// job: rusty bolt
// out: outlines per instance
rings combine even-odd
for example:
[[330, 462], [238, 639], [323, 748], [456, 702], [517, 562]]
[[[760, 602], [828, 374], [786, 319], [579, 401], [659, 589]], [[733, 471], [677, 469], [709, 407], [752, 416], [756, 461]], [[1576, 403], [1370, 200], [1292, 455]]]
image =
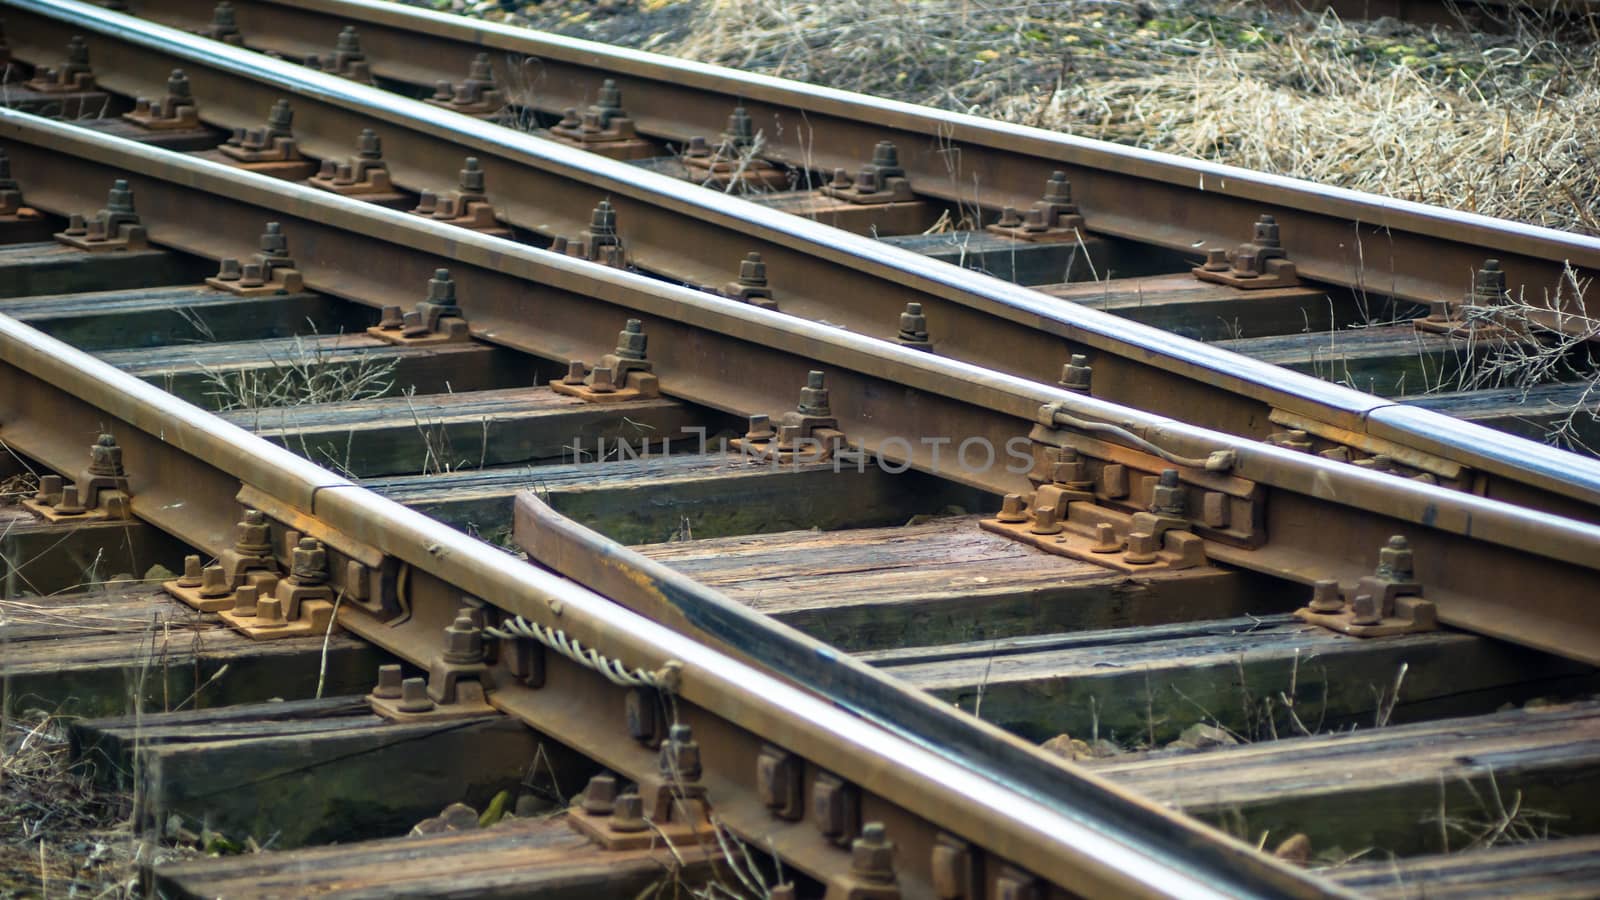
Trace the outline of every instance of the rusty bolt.
[[447, 645], [443, 659], [448, 663], [458, 665], [470, 665], [480, 663], [484, 660], [484, 649], [481, 629], [475, 625], [470, 615], [462, 610], [445, 630]]
[[1046, 183], [1042, 199], [1047, 203], [1071, 206], [1072, 202], [1071, 186], [1065, 171], [1055, 170]]
[[1082, 354], [1073, 354], [1068, 363], [1063, 365], [1060, 381], [1058, 382], [1061, 387], [1073, 392], [1086, 395], [1090, 393], [1092, 381], [1092, 367], [1088, 365], [1086, 356]]
[[495, 79], [489, 53], [478, 53], [471, 62], [469, 66], [469, 80], [483, 82], [491, 82]]
[[246, 584], [238, 587], [235, 592], [235, 604], [232, 612], [235, 616], [252, 617], [258, 615], [259, 601], [259, 589], [254, 585]]
[[90, 448], [91, 461], [89, 467], [89, 473], [99, 476], [118, 477], [125, 474], [122, 461], [122, 450], [116, 443], [114, 436], [107, 434], [101, 434], [94, 445]]
[[1486, 259], [1483, 265], [1475, 274], [1470, 300], [1473, 304], [1486, 306], [1495, 305], [1504, 299], [1506, 292], [1506, 276], [1498, 259]]
[[292, 128], [293, 116], [293, 110], [286, 99], [278, 99], [270, 110], [268, 116], [268, 123], [269, 131], [274, 133], [287, 132]]
[[50, 505], [59, 501], [60, 496], [63, 492], [63, 479], [58, 475], [46, 475], [41, 477], [38, 490], [35, 496], [36, 501], [46, 505]]
[[317, 178], [324, 180], [335, 180], [339, 175], [342, 167], [334, 160], [330, 158], [322, 161], [319, 167]]
[[1252, 242], [1262, 248], [1281, 249], [1279, 226], [1274, 216], [1269, 214], [1262, 214], [1254, 225]]
[[1003, 228], [1017, 228], [1022, 226], [1023, 221], [1017, 210], [1011, 206], [1004, 206], [996, 224], [997, 226]]
[[614, 810], [619, 791], [617, 780], [612, 774], [602, 774], [592, 776], [583, 793], [581, 808], [588, 814], [598, 816], [610, 816]]
[[131, 214], [135, 213], [133, 198], [133, 193], [127, 179], [115, 179], [112, 187], [108, 193], [108, 199], [106, 209], [113, 214]]
[[635, 833], [645, 831], [649, 826], [643, 816], [643, 802], [638, 792], [628, 792], [617, 797], [608, 825], [611, 830], [622, 833]]
[[479, 194], [485, 193], [485, 174], [477, 157], [467, 157], [459, 174], [459, 186], [462, 193]]
[[438, 206], [438, 196], [434, 191], [420, 191], [418, 198], [418, 203], [413, 212], [417, 214], [430, 216], [434, 214]]
[[1186, 507], [1185, 492], [1181, 485], [1178, 470], [1169, 468], [1162, 471], [1158, 481], [1152, 491], [1152, 499], [1149, 510], [1157, 515], [1181, 517], [1185, 515]]
[[1087, 485], [1087, 471], [1086, 464], [1075, 449], [1065, 448], [1062, 452], [1059, 460], [1052, 463], [1050, 467], [1051, 482], [1056, 484], [1075, 485]]
[[437, 305], [453, 307], [457, 305], [455, 284], [447, 268], [437, 268], [429, 281], [426, 302]]
[[772, 440], [775, 435], [768, 416], [764, 414], [754, 414], [749, 417], [748, 429], [743, 439], [751, 442], [763, 442]]
[[456, 279], [450, 279], [450, 269], [434, 269], [434, 278], [427, 280], [427, 299], [421, 302], [446, 307], [451, 314], [458, 314], [460, 308], [456, 302]]
[[336, 51], [343, 54], [359, 54], [361, 50], [357, 31], [354, 26], [345, 26], [340, 32], [336, 39]]
[[240, 286], [249, 288], [260, 287], [265, 284], [265, 274], [260, 263], [250, 262], [242, 265], [239, 281]]
[[216, 278], [222, 281], [236, 281], [240, 280], [242, 274], [240, 261], [235, 258], [225, 258], [221, 260], [219, 271]]
[[404, 324], [404, 319], [399, 305], [384, 305], [382, 309], [378, 327], [383, 330], [400, 330]]
[[901, 345], [924, 350], [931, 350], [926, 317], [923, 312], [922, 304], [918, 302], [908, 302], [905, 311], [899, 316], [899, 331], [897, 339]]
[[429, 698], [425, 679], [418, 677], [411, 677], [403, 680], [401, 684], [401, 697], [395, 708], [401, 712], [416, 713], [431, 711], [435, 703]]
[[670, 727], [667, 740], [662, 745], [659, 758], [659, 770], [663, 775], [689, 783], [697, 782], [702, 774], [700, 751], [698, 743], [694, 740], [691, 727], [687, 724], [677, 723]]
[[55, 513], [59, 516], [74, 516], [86, 514], [87, 510], [81, 497], [77, 484], [70, 484], [63, 487], [60, 499], [54, 507]]
[[851, 874], [861, 881], [876, 884], [893, 884], [895, 880], [894, 855], [896, 846], [887, 839], [884, 824], [877, 822], [870, 822], [863, 827], [861, 836], [852, 841]]
[[1029, 529], [1030, 533], [1040, 535], [1049, 535], [1058, 534], [1063, 531], [1063, 527], [1057, 520], [1057, 511], [1054, 505], [1038, 506], [1034, 511], [1033, 521]]
[[287, 239], [282, 230], [281, 222], [270, 222], [266, 224], [264, 233], [258, 238], [258, 247], [261, 252], [269, 256], [284, 257], [288, 256], [288, 246]]
[[1351, 614], [1350, 623], [1356, 625], [1379, 625], [1382, 621], [1382, 609], [1378, 598], [1370, 593], [1361, 593], [1354, 597], [1350, 602]]
[[591, 212], [590, 234], [594, 237], [614, 237], [616, 233], [616, 212], [608, 200], [602, 200]]
[[590, 372], [587, 380], [589, 389], [595, 393], [609, 393], [617, 391], [614, 381], [614, 371], [611, 366], [596, 366]]
[[256, 620], [256, 627], [281, 627], [287, 624], [284, 615], [282, 602], [275, 597], [263, 597], [258, 600]]
[[200, 556], [191, 554], [184, 557], [184, 572], [176, 581], [177, 586], [184, 588], [197, 588], [201, 586], [202, 580], [202, 562]]
[[746, 108], [738, 105], [728, 119], [726, 133], [731, 137], [736, 146], [746, 146], [753, 140], [754, 134], [753, 122]]
[[1147, 532], [1130, 532], [1127, 537], [1127, 549], [1123, 557], [1124, 562], [1133, 565], [1146, 565], [1155, 563], [1158, 559], [1157, 554], [1158, 546], [1157, 539], [1151, 534]]
[[452, 99], [455, 95], [455, 89], [453, 84], [448, 80], [440, 79], [435, 81], [435, 89], [431, 99], [438, 101], [447, 101]]
[[383, 699], [400, 699], [402, 695], [402, 667], [398, 664], [389, 664], [378, 667], [378, 682], [371, 692], [372, 697]]
[[219, 565], [206, 566], [202, 571], [199, 593], [202, 598], [217, 598], [225, 596], [229, 593], [229, 588], [223, 568]]
[[87, 224], [83, 215], [74, 213], [69, 216], [68, 225], [64, 233], [76, 236], [81, 236], [87, 233]]
[[763, 288], [768, 286], [767, 269], [760, 253], [751, 250], [740, 264], [738, 280], [739, 284], [746, 287]]
[[1377, 577], [1390, 582], [1410, 582], [1414, 580], [1413, 555], [1406, 538], [1401, 535], [1395, 535], [1390, 537], [1385, 547], [1380, 550], [1379, 563], [1376, 572]]
[[567, 374], [562, 379], [562, 384], [573, 385], [577, 385], [582, 384], [586, 375], [586, 366], [582, 360], [570, 360]]
[[832, 180], [827, 187], [837, 190], [843, 190], [847, 189], [851, 186], [852, 181], [847, 170], [841, 167], [834, 170]]
[[1254, 278], [1260, 275], [1260, 256], [1254, 251], [1241, 250], [1235, 252], [1232, 261], [1232, 276], [1239, 278]]
[[596, 106], [605, 110], [618, 110], [622, 109], [620, 90], [614, 79], [606, 78], [600, 88]]
[[1204, 271], [1219, 272], [1227, 271], [1230, 266], [1226, 250], [1219, 248], [1208, 248], [1207, 257], [1202, 267]]
[[272, 550], [272, 528], [267, 523], [267, 515], [257, 509], [245, 509], [245, 516], [234, 525], [234, 551], [243, 556], [267, 556]]
[[614, 354], [622, 359], [641, 360], [645, 359], [647, 344], [647, 336], [642, 330], [642, 322], [638, 319], [628, 319], [623, 330], [619, 334]]
[[1017, 524], [1028, 520], [1026, 505], [1021, 494], [1011, 493], [1004, 496], [1001, 509], [997, 516], [998, 521], [1005, 523]]
[[1101, 554], [1115, 553], [1122, 550], [1123, 544], [1116, 536], [1114, 528], [1110, 523], [1098, 523], [1096, 527], [1096, 542], [1090, 548], [1090, 552]]
[[1313, 584], [1313, 595], [1308, 607], [1314, 612], [1326, 614], [1336, 613], [1343, 609], [1344, 604], [1336, 581], [1330, 580], [1319, 580]]
[[313, 538], [303, 536], [292, 550], [291, 576], [300, 584], [314, 586], [325, 584], [328, 577], [327, 552], [321, 542]]
[[829, 391], [825, 386], [825, 379], [823, 371], [811, 370], [808, 374], [806, 386], [801, 389], [800, 400], [797, 407], [799, 413], [806, 416], [825, 417], [832, 416]]
[[357, 146], [358, 157], [368, 160], [378, 160], [382, 158], [382, 149], [381, 140], [375, 131], [371, 129], [363, 129], [358, 137]]
[[873, 166], [880, 170], [895, 170], [899, 169], [898, 153], [896, 145], [890, 141], [879, 141], [875, 146], [871, 162]]
[[581, 121], [576, 108], [565, 108], [562, 115], [562, 119], [558, 122], [556, 127], [566, 129], [571, 129], [576, 128], [580, 125]]

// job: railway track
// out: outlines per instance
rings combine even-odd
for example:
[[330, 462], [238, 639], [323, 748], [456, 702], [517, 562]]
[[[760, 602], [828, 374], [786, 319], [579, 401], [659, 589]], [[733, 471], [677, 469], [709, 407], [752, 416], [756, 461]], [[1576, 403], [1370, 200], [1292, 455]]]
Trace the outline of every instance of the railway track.
[[[129, 97], [163, 97], [173, 66], [184, 67], [200, 121], [227, 129], [260, 129], [279, 100], [289, 102], [295, 148], [308, 159], [348, 159], [363, 128], [378, 135], [390, 182], [405, 194], [458, 191], [464, 154], [477, 157], [496, 221], [530, 242], [600, 256], [582, 240], [601, 199], [609, 202], [626, 264], [665, 279], [737, 295], [770, 293], [780, 311], [894, 339], [908, 303], [919, 303], [932, 352], [1052, 384], [1075, 353], [1094, 367], [1093, 395], [1253, 439], [1276, 439], [1526, 506], [1587, 518], [1599, 484], [1593, 464], [1525, 442], [1486, 438], [1435, 411], [1538, 437], [1555, 428], [1586, 442], [1593, 420], [1586, 382], [1484, 392], [1436, 393], [1506, 346], [1483, 325], [1502, 312], [1541, 331], [1581, 328], [1590, 318], [1541, 308], [1591, 278], [1600, 260], [1594, 240], [965, 117], [382, 4], [243, 2], [226, 15], [244, 45], [329, 69], [344, 63], [391, 92], [221, 44], [195, 45], [187, 35], [212, 28], [213, 5], [172, 0], [139, 4], [138, 11], [173, 28], [82, 5], [36, 1], [8, 4], [14, 58], [58, 64], [74, 34], [83, 36], [100, 85]], [[699, 135], [715, 147], [735, 108], [743, 108], [763, 143], [744, 163], [755, 173], [769, 163], [803, 188], [740, 199], [685, 182], [685, 148]], [[558, 127], [563, 111], [597, 103], [607, 78], [619, 93], [627, 137], [567, 129], [590, 152], [483, 124], [495, 106], [525, 127]], [[1201, 280], [1190, 271], [1212, 248], [1255, 259], [1264, 273], [1275, 250], [1250, 247], [1260, 217], [1270, 215], [1295, 274], [1221, 280], [1282, 287], [1250, 290]], [[883, 140], [893, 144], [909, 190], [907, 202], [857, 203], [827, 194], [825, 182], [858, 171]], [[922, 235], [940, 217], [994, 224], [1007, 207], [1027, 213], [1038, 205], [1058, 220], [1041, 241], [983, 230]], [[1083, 226], [1041, 198], [1057, 170], [1064, 174]], [[1038, 283], [1026, 287], [926, 263], [930, 255]], [[738, 282], [750, 252], [762, 257], [765, 286]], [[1416, 329], [1410, 319], [1436, 313], [1457, 336]], [[429, 105], [400, 101], [395, 93], [430, 97], [443, 81], [452, 100]], [[1145, 325], [1228, 341], [1202, 346]], [[493, 77], [466, 77], [482, 52]], [[1537, 368], [1538, 354], [1525, 353], [1511, 375]], [[334, 49], [345, 26], [360, 20], [345, 51]], [[1372, 392], [1331, 387], [1316, 374], [1342, 379]], [[802, 215], [774, 218], [772, 206]]]
[[[122, 712], [131, 668], [163, 633], [161, 676], [133, 686], [151, 712], [76, 725], [79, 749], [142, 790], [138, 815], [281, 841], [282, 852], [158, 867], [150, 876], [164, 892], [197, 896], [277, 891], [635, 893], [668, 868], [687, 883], [794, 880], [799, 896], [1305, 895], [1351, 891], [1562, 889], [1593, 882], [1588, 797], [1595, 633], [1582, 601], [1595, 587], [1599, 531], [1585, 523], [1164, 416], [1101, 386], [1117, 355], [1094, 358], [1089, 394], [723, 299], [683, 285], [530, 247], [192, 156], [5, 111], [0, 137], [30, 216], [9, 221], [0, 433], [24, 473], [66, 476], [39, 489], [55, 523], [18, 510], [6, 533], [13, 589], [43, 596], [5, 627], [10, 695], [93, 715]], [[567, 816], [468, 829], [459, 809], [430, 821], [431, 836], [373, 841], [422, 808], [521, 789], [531, 814], [587, 785]], [[1541, 451], [1474, 471], [1497, 495], [1561, 497], [1584, 509], [1585, 463]], [[150, 584], [75, 594], [71, 586], [155, 563], [185, 574], [195, 611]], [[1550, 823], [1562, 839], [1455, 856], [1444, 851]], [[1314, 604], [1339, 628], [1409, 631], [1360, 639], [1291, 617]], [[1306, 872], [1290, 863], [1316, 853], [1320, 866], [1367, 849], [1371, 861]], [[385, 725], [357, 698], [376, 682]], [[645, 816], [656, 846], [635, 847]]]

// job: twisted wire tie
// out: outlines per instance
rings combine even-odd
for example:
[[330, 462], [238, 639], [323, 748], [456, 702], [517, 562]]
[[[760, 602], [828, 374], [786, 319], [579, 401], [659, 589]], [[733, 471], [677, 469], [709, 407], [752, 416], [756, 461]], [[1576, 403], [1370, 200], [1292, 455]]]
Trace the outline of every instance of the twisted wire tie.
[[485, 627], [485, 633], [500, 639], [526, 638], [533, 640], [578, 664], [600, 673], [613, 684], [624, 687], [646, 687], [667, 691], [674, 691], [679, 680], [682, 664], [675, 660], [670, 660], [654, 673], [643, 669], [630, 669], [618, 660], [609, 657], [569, 636], [562, 630], [527, 621], [520, 615], [503, 622], [500, 627]]

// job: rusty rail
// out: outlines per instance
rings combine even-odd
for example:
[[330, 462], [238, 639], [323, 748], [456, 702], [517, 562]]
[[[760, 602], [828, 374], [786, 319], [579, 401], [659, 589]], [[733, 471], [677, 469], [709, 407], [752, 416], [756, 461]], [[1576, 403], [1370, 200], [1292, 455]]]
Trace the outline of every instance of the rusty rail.
[[[609, 195], [640, 264], [694, 283], [720, 283], [748, 249], [760, 249], [791, 313], [886, 336], [906, 300], [918, 300], [948, 339], [942, 348], [957, 358], [1020, 376], [1051, 381], [1071, 352], [1093, 355], [1096, 396], [1247, 437], [1265, 437], [1273, 410], [1285, 410], [1361, 439], [1386, 441], [1445, 463], [1465, 488], [1508, 502], [1593, 520], [1600, 495], [1600, 464], [1338, 387], [1097, 312], [1048, 301], [1033, 292], [616, 163], [377, 91], [221, 44], [198, 45], [187, 35], [71, 0], [8, 0], [15, 53], [23, 59], [54, 60], [73, 33], [86, 32], [107, 86], [132, 94], [159, 92], [175, 59], [190, 67], [203, 118], [229, 128], [256, 125], [275, 98], [293, 96], [302, 146], [315, 155], [343, 156], [362, 126], [380, 130], [397, 184], [435, 188], [466, 151], [482, 156], [496, 201], [510, 221], [550, 233], [576, 233], [596, 199]], [[906, 144], [901, 156], [934, 196], [952, 142], [1000, 205], [1033, 196], [1048, 169], [1068, 162], [1092, 186], [1084, 207], [1093, 230], [1186, 249], [1238, 233], [1258, 212], [1275, 210], [1284, 224], [1349, 251], [1349, 234], [1376, 222], [1386, 250], [1365, 258], [1389, 260], [1395, 269], [1382, 277], [1312, 253], [1302, 272], [1337, 284], [1363, 283], [1404, 298], [1457, 297], [1471, 267], [1488, 252], [1502, 256], [1513, 279], [1535, 284], [1567, 258], [1587, 273], [1600, 261], [1600, 242], [1030, 130], [736, 73], [428, 14], [394, 5], [319, 1], [302, 5], [242, 3], [242, 24], [293, 53], [332, 39], [330, 21], [359, 13], [378, 75], [416, 81], [482, 47], [537, 56], [544, 72], [538, 104], [566, 104], [604, 74], [618, 76], [641, 110], [673, 109], [678, 126], [641, 115], [641, 125], [669, 137], [720, 122], [737, 95], [771, 116], [805, 116], [812, 167], [848, 161], [887, 133]], [[148, 8], [192, 25], [201, 21], [201, 4], [173, 2]]]
[[[1083, 896], [1323, 896], [1329, 886], [1050, 759], [1030, 745], [874, 673], [871, 696], [848, 696], [838, 685], [839, 659], [820, 654], [783, 681], [627, 609], [629, 598], [600, 596], [387, 500], [5, 316], [0, 319], [0, 441], [60, 472], [81, 465], [85, 433], [115, 431], [129, 476], [132, 514], [212, 554], [228, 549], [242, 491], [271, 507], [271, 517], [326, 541], [334, 588], [356, 594], [367, 570], [404, 571], [368, 604], [346, 603], [340, 624], [411, 662], [424, 666], [444, 648], [443, 633], [465, 596], [482, 599], [494, 613], [554, 628], [634, 672], [648, 672], [677, 698], [680, 720], [692, 726], [707, 761], [703, 778], [720, 822], [826, 882], [847, 865], [845, 852], [808, 825], [776, 820], [755, 791], [757, 755], [777, 746], [859, 787], [862, 815], [885, 823], [901, 848], [899, 878], [905, 896], [930, 896], [935, 843], [943, 836], [965, 842], [968, 863], [992, 877], [1010, 864]], [[56, 157], [52, 176], [33, 194], [44, 209], [71, 208], [95, 192], [78, 188], [113, 171], [129, 174], [152, 240], [190, 249], [231, 243], [227, 225], [296, 206], [301, 217], [285, 216], [286, 232], [326, 246], [303, 255], [308, 285], [369, 302], [378, 279], [404, 278], [403, 258], [418, 257], [433, 265], [456, 242], [472, 276], [462, 286], [482, 291], [497, 268], [504, 270], [512, 307], [561, 302], [563, 311], [609, 320], [610, 303], [540, 284], [581, 284], [611, 303], [654, 297], [693, 318], [719, 319], [718, 310], [690, 292], [362, 205], [2, 110], [0, 130], [16, 158]], [[537, 685], [496, 667], [492, 704], [637, 781], [658, 776], [657, 754], [628, 736], [624, 688], [552, 653]], [[368, 259], [383, 275], [354, 278], [336, 259]], [[918, 725], [939, 724], [938, 736], [900, 725], [895, 710], [918, 710]], [[771, 622], [758, 623], [773, 643], [805, 641]], [[473, 317], [506, 325], [487, 305], [472, 304]], [[223, 205], [207, 204], [213, 190], [234, 195]], [[823, 329], [791, 322], [808, 339]]]
[[[939, 463], [937, 437], [957, 447], [971, 438], [1001, 449], [1015, 438], [1069, 444], [1093, 461], [1155, 474], [1171, 466], [1121, 437], [1084, 433], [1082, 422], [1110, 423], [1174, 454], [1199, 459], [1227, 457], [1226, 472], [1179, 467], [1181, 480], [1193, 489], [1250, 500], [1233, 527], [1204, 531], [1206, 558], [1307, 583], [1328, 579], [1351, 585], [1373, 569], [1377, 551], [1390, 534], [1404, 533], [1415, 547], [1417, 576], [1447, 623], [1589, 661], [1600, 661], [1600, 629], [1586, 611], [1600, 568], [1600, 528], [1238, 438], [626, 273], [235, 170], [8, 112], [0, 126], [16, 170], [33, 173], [25, 185], [31, 202], [59, 213], [95, 207], [113, 177], [128, 178], [154, 241], [213, 258], [245, 255], [266, 219], [281, 221], [309, 287], [377, 307], [391, 302], [394, 279], [421, 284], [438, 265], [450, 266], [476, 337], [557, 361], [588, 356], [609, 346], [622, 319], [641, 318], [663, 394], [744, 415], [789, 410], [810, 369], [825, 369], [838, 425], [850, 445], [999, 494], [1028, 491], [1029, 476], [997, 464], [975, 469]], [[722, 365], [708, 371], [708, 354]]]

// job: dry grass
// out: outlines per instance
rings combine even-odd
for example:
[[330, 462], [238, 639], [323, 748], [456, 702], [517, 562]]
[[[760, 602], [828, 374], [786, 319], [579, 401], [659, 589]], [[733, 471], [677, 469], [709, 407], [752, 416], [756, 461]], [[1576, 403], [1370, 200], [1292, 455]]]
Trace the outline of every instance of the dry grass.
[[1502, 23], [1506, 33], [1489, 35], [1391, 22], [1344, 22], [1332, 14], [1266, 12], [1259, 4], [1210, 0], [1059, 0], [999, 3], [970, 0], [643, 0], [639, 2], [498, 4], [413, 0], [431, 5], [755, 71], [1553, 227], [1600, 235], [1600, 142], [1592, 126], [1600, 112], [1600, 31], [1526, 13]]
[[218, 410], [262, 410], [323, 403], [336, 403], [379, 398], [387, 395], [394, 387], [393, 375], [399, 359], [362, 355], [351, 361], [334, 360], [331, 349], [296, 336], [283, 358], [269, 358], [267, 366], [250, 369], [206, 371], [207, 395]]
[[5, 720], [0, 736], [0, 897], [73, 896], [101, 898], [142, 896], [138, 883], [138, 865], [158, 854], [163, 860], [186, 852], [142, 841], [130, 826], [124, 807], [126, 799], [99, 793], [86, 766], [70, 762], [64, 720], [37, 710]]

